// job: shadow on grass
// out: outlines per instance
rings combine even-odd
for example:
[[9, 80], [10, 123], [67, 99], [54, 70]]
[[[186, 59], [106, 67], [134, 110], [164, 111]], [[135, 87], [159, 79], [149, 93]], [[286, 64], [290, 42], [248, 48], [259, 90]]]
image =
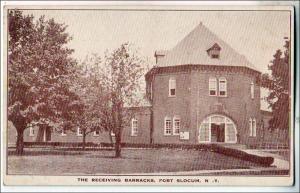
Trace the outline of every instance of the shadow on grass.
[[[87, 153], [85, 152], [78, 152], [62, 151], [61, 150], [59, 151], [54, 150], [48, 151], [42, 150], [38, 151], [34, 150], [36, 151], [24, 151], [23, 155], [21, 156], [33, 156], [50, 155], [56, 155], [54, 156], [59, 155], [83, 155]], [[19, 155], [15, 152], [17, 151], [8, 151], [8, 156], [17, 156]]]

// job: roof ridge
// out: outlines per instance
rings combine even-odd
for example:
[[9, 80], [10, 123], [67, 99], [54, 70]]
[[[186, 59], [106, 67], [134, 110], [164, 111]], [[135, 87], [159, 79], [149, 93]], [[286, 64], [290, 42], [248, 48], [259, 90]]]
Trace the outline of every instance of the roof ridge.
[[[245, 66], [252, 69], [258, 71], [254, 65], [243, 55], [241, 54], [228, 43], [222, 39], [201, 22], [191, 31], [182, 39], [171, 49], [169, 49], [165, 56], [157, 66], [162, 66], [177, 65], [189, 63], [200, 64], [209, 62], [213, 64], [232, 66]], [[204, 51], [205, 48], [205, 51], [214, 45], [217, 42], [222, 49], [222, 51], [225, 55], [222, 60], [216, 60], [208, 58], [205, 54], [197, 54], [197, 51]]]

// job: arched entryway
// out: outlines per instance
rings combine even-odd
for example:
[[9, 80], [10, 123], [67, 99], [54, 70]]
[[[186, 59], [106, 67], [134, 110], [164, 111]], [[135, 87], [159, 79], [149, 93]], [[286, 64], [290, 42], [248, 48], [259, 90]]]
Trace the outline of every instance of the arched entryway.
[[199, 130], [199, 138], [198, 138], [200, 143], [236, 143], [237, 141], [237, 131], [235, 123], [228, 117], [227, 117], [223, 115], [210, 115], [204, 119], [200, 125]]

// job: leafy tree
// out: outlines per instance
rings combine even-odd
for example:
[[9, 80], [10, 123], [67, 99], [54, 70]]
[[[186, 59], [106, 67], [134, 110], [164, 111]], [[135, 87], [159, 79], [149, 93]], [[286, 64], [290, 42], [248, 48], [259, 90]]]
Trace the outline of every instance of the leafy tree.
[[17, 131], [17, 138], [16, 151], [19, 155], [23, 154], [23, 136], [24, 130], [33, 125], [54, 127], [58, 129], [69, 126], [73, 113], [81, 110], [77, 95], [69, 90], [70, 81], [74, 75], [74, 67], [76, 63], [71, 57], [73, 50], [67, 48], [66, 45], [71, 39], [68, 33], [65, 32], [67, 27], [63, 24], [56, 23], [53, 19], [45, 20], [44, 15], [35, 22], [33, 16], [24, 16], [20, 10], [11, 10], [8, 14], [9, 33], [8, 64], [8, 118], [13, 124]]
[[111, 123], [108, 124], [105, 118], [112, 115], [102, 116], [108, 111], [107, 100], [109, 95], [102, 85], [101, 75], [100, 68], [101, 62], [101, 58], [95, 54], [87, 57], [77, 69], [77, 77], [73, 81], [72, 90], [77, 93], [80, 99], [79, 101], [81, 105], [82, 110], [74, 115], [72, 119], [75, 126], [80, 128], [83, 137], [82, 146], [83, 150], [85, 149], [86, 141], [86, 136], [91, 133], [97, 131], [101, 132], [106, 131], [111, 127]]
[[290, 112], [290, 41], [286, 41], [284, 47], [284, 51], [279, 50], [278, 49], [274, 55], [274, 58], [269, 66], [269, 70], [271, 70], [271, 75], [267, 74], [262, 74], [262, 86], [269, 89], [270, 92], [266, 99], [273, 112], [273, 116], [269, 122], [269, 129], [284, 129], [289, 130], [289, 118], [290, 114], [287, 112]]
[[121, 157], [121, 152], [122, 132], [124, 127], [128, 126], [132, 117], [132, 114], [128, 107], [129, 106], [135, 106], [140, 102], [140, 98], [138, 96], [138, 92], [140, 88], [140, 82], [144, 72], [143, 64], [144, 62], [131, 47], [128, 43], [124, 43], [118, 48], [110, 53], [106, 53], [104, 66], [102, 70], [102, 82], [106, 91], [110, 94], [106, 98], [106, 102], [107, 106], [102, 109], [102, 120], [107, 121], [102, 125], [112, 128], [112, 130], [115, 135], [115, 157]]

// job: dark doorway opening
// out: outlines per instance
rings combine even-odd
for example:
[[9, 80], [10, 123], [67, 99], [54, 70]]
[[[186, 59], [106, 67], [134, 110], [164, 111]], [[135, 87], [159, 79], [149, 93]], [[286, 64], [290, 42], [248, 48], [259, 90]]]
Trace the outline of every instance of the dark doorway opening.
[[211, 142], [225, 142], [225, 126], [224, 122], [223, 124], [218, 124], [212, 123], [211, 126]]

